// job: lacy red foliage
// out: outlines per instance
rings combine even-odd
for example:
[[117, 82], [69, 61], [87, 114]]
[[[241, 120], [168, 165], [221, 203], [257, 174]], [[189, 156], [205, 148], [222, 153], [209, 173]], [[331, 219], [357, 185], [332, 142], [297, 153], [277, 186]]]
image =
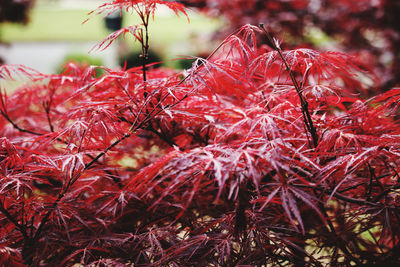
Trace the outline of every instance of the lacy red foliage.
[[104, 13], [108, 14], [112, 13], [116, 11], [125, 11], [130, 12], [128, 11], [134, 10], [139, 16], [143, 17], [154, 16], [157, 6], [161, 5], [166, 7], [171, 10], [177, 15], [181, 13], [187, 17], [187, 13], [183, 4], [174, 1], [152, 0], [115, 0], [108, 3], [103, 4], [96, 10], [88, 14], [100, 14]]
[[[345, 54], [320, 52], [309, 49], [281, 50], [272, 37], [261, 28], [247, 25], [225, 40], [209, 58], [197, 60], [190, 69], [181, 73], [168, 69], [133, 68], [128, 70], [113, 70], [103, 67], [104, 76], [96, 77], [94, 67], [83, 67], [70, 64], [65, 73], [58, 75], [44, 75], [22, 66], [1, 66], [0, 73], [2, 79], [23, 75], [31, 77], [35, 82], [23, 86], [9, 96], [3, 90], [0, 97], [0, 258], [3, 266], [72, 266], [77, 263], [86, 266], [315, 266], [394, 266], [400, 263], [399, 171], [400, 167], [400, 130], [398, 118], [400, 90], [395, 88], [385, 93], [366, 100], [355, 96], [354, 92], [360, 92], [365, 74]], [[258, 46], [256, 40], [259, 34], [266, 34], [273, 43], [272, 47]]]
[[228, 20], [226, 31], [230, 32], [247, 23], [256, 24], [263, 23], [280, 38], [286, 37], [290, 42], [285, 44], [294, 47], [300, 45], [306, 45], [317, 49], [323, 41], [315, 41], [314, 32], [322, 31], [330, 40], [330, 44], [335, 43], [337, 48], [357, 56], [364, 67], [374, 70], [380, 76], [379, 90], [384, 91], [395, 85], [400, 85], [400, 15], [400, 1], [386, 0], [361, 0], [357, 1], [349, 0], [240, 0], [233, 1], [229, 0], [183, 0], [179, 1], [200, 8], [213, 16], [222, 15]]

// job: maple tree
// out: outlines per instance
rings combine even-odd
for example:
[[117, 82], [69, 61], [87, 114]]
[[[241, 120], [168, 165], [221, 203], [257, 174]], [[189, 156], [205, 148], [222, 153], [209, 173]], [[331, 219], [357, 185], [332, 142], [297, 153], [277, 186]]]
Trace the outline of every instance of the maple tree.
[[261, 22], [269, 26], [269, 30], [282, 39], [286, 39], [285, 45], [295, 47], [299, 45], [321, 49], [327, 44], [358, 57], [359, 62], [364, 68], [371, 69], [381, 77], [370, 88], [371, 96], [378, 86], [380, 93], [400, 84], [400, 19], [398, 15], [400, 11], [400, 2], [391, 0], [360, 0], [356, 1], [348, 0], [239, 0], [232, 1], [228, 0], [181, 0], [180, 2], [199, 8], [212, 16], [224, 16], [228, 22], [223, 33], [230, 32], [247, 23], [256, 25]]
[[[181, 72], [163, 68], [149, 68], [146, 60], [149, 47], [147, 26], [158, 5], [165, 5], [177, 13], [186, 15], [184, 5], [175, 2], [115, 0], [100, 7], [95, 13], [105, 14], [120, 9], [136, 12], [142, 20], [142, 25], [130, 26], [113, 33], [93, 49], [103, 49], [121, 35], [132, 34], [142, 46], [143, 66], [120, 70], [69, 64], [63, 74], [45, 75], [27, 67], [16, 65], [0, 65], [0, 79], [11, 79], [21, 74], [34, 80], [8, 95], [3, 88], [0, 97], [0, 264], [7, 266], [71, 266], [75, 264], [86, 266], [281, 266], [308, 266], [395, 265], [400, 263], [399, 171], [400, 155], [400, 129], [398, 120], [400, 89], [395, 88], [365, 100], [354, 93], [363, 92], [365, 77], [374, 77], [358, 67], [354, 58], [338, 52], [321, 52], [306, 48], [284, 50], [264, 25], [241, 27], [223, 41], [207, 59], [197, 58], [191, 69]], [[257, 45], [257, 35], [265, 36], [269, 45]], [[98, 78], [95, 74], [96, 68], [102, 69], [104, 74]]]

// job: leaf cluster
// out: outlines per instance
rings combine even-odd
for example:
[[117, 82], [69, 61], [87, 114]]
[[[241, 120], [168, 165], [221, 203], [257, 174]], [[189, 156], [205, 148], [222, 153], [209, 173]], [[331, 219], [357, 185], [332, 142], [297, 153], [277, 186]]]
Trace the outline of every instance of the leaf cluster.
[[[350, 57], [340, 53], [325, 53], [309, 49], [281, 50], [277, 41], [270, 47], [257, 45], [257, 35], [266, 34], [258, 27], [247, 24], [225, 39], [208, 59], [197, 58], [191, 69], [181, 72], [162, 68], [144, 70], [141, 66], [122, 71], [101, 67], [104, 75], [96, 77], [95, 68], [70, 64], [63, 74], [44, 75], [22, 66], [0, 66], [0, 77], [4, 79], [24, 74], [36, 82], [23, 86], [10, 95], [3, 90], [0, 95], [0, 260], [5, 266], [72, 266], [77, 263], [86, 266], [305, 266], [399, 265], [400, 234], [399, 199], [400, 129], [398, 123], [400, 90], [396, 88], [366, 100], [354, 95], [364, 86], [360, 74], [364, 75]], [[113, 1], [118, 8], [136, 1]], [[161, 1], [142, 1], [145, 5]]]
[[266, 24], [275, 35], [286, 39], [285, 45], [295, 47], [300, 45], [318, 49], [326, 49], [325, 46], [334, 47], [357, 57], [356, 63], [366, 70], [372, 70], [379, 75], [379, 79], [373, 82], [369, 92], [369, 97], [377, 92], [388, 91], [391, 87], [399, 85], [399, 72], [400, 22], [398, 14], [400, 10], [400, 2], [381, 0], [374, 1], [364, 0], [355, 1], [349, 0], [292, 0], [288, 1], [276, 0], [239, 0], [235, 1], [223, 0], [181, 0], [182, 3], [199, 8], [211, 16], [223, 16], [228, 22], [223, 32], [230, 32], [248, 23], [256, 25], [261, 22]]

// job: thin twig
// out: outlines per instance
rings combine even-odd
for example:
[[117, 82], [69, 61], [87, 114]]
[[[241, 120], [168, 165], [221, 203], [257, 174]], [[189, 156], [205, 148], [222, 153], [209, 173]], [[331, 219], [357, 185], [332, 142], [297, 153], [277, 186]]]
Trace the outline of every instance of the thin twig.
[[29, 240], [29, 237], [26, 230], [25, 226], [20, 224], [8, 211], [4, 206], [3, 202], [0, 199], [0, 210], [10, 221], [12, 223], [16, 226], [23, 236], [25, 240]]
[[[277, 45], [275, 41], [272, 37], [270, 33], [267, 31], [261, 22], [258, 27], [264, 32], [268, 39], [271, 44], [272, 48], [278, 53], [281, 59], [285, 66], [286, 71], [288, 71], [291, 80], [295, 88], [300, 100], [302, 112], [305, 124], [312, 138], [314, 147], [315, 149], [318, 145], [318, 135], [313, 123], [308, 107], [309, 106], [308, 102], [304, 97], [302, 93], [302, 88], [305, 84], [305, 80], [299, 85], [286, 59], [283, 55], [282, 49]], [[305, 77], [307, 80], [308, 72]]]

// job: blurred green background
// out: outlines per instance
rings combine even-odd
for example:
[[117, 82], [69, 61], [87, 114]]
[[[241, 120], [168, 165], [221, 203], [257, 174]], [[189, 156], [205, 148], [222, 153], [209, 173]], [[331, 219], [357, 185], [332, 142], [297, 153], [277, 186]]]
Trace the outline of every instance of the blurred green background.
[[[37, 1], [29, 16], [31, 21], [26, 25], [7, 23], [2, 24], [2, 39], [6, 42], [45, 41], [93, 41], [100, 40], [106, 36], [108, 32], [104, 25], [103, 16], [88, 16], [88, 12], [93, 11], [87, 5], [79, 5], [79, 2], [75, 1], [76, 6], [72, 0], [70, 5], [62, 5], [62, 1], [51, 2], [47, 1]], [[150, 27], [151, 37], [154, 42], [162, 42], [166, 44], [177, 42], [185, 41], [189, 35], [198, 32], [212, 32], [218, 27], [219, 23], [217, 20], [213, 20], [193, 12], [189, 12], [190, 16], [190, 24], [184, 16], [177, 17], [160, 6], [160, 12], [155, 18]], [[124, 26], [139, 24], [140, 20], [136, 14], [124, 14]], [[100, 5], [103, 1], [92, 1], [95, 9], [96, 3]], [[82, 23], [89, 17], [91, 18], [85, 23]]]
[[[106, 1], [90, 0], [83, 1], [73, 0], [37, 0], [29, 13], [29, 22], [25, 25], [5, 22], [0, 25], [0, 38], [3, 43], [0, 48], [0, 57], [4, 58], [7, 63], [28, 65], [46, 73], [57, 71], [63, 62], [71, 58], [85, 58], [90, 61], [100, 63], [110, 67], [117, 67], [121, 54], [127, 54], [140, 48], [138, 43], [129, 37], [122, 45], [114, 44], [104, 52], [95, 52], [88, 54], [90, 48], [107, 36], [110, 32], [105, 28], [104, 16], [88, 16], [88, 13]], [[212, 40], [212, 34], [222, 22], [208, 18], [189, 10], [190, 24], [184, 16], [178, 17], [161, 6], [150, 26], [150, 48], [166, 62], [166, 66], [175, 67], [176, 63], [170, 60], [183, 55], [197, 55], [206, 52], [209, 48], [205, 46]], [[123, 14], [123, 26], [139, 24], [140, 20], [136, 14]], [[87, 23], [83, 22], [90, 17]]]

